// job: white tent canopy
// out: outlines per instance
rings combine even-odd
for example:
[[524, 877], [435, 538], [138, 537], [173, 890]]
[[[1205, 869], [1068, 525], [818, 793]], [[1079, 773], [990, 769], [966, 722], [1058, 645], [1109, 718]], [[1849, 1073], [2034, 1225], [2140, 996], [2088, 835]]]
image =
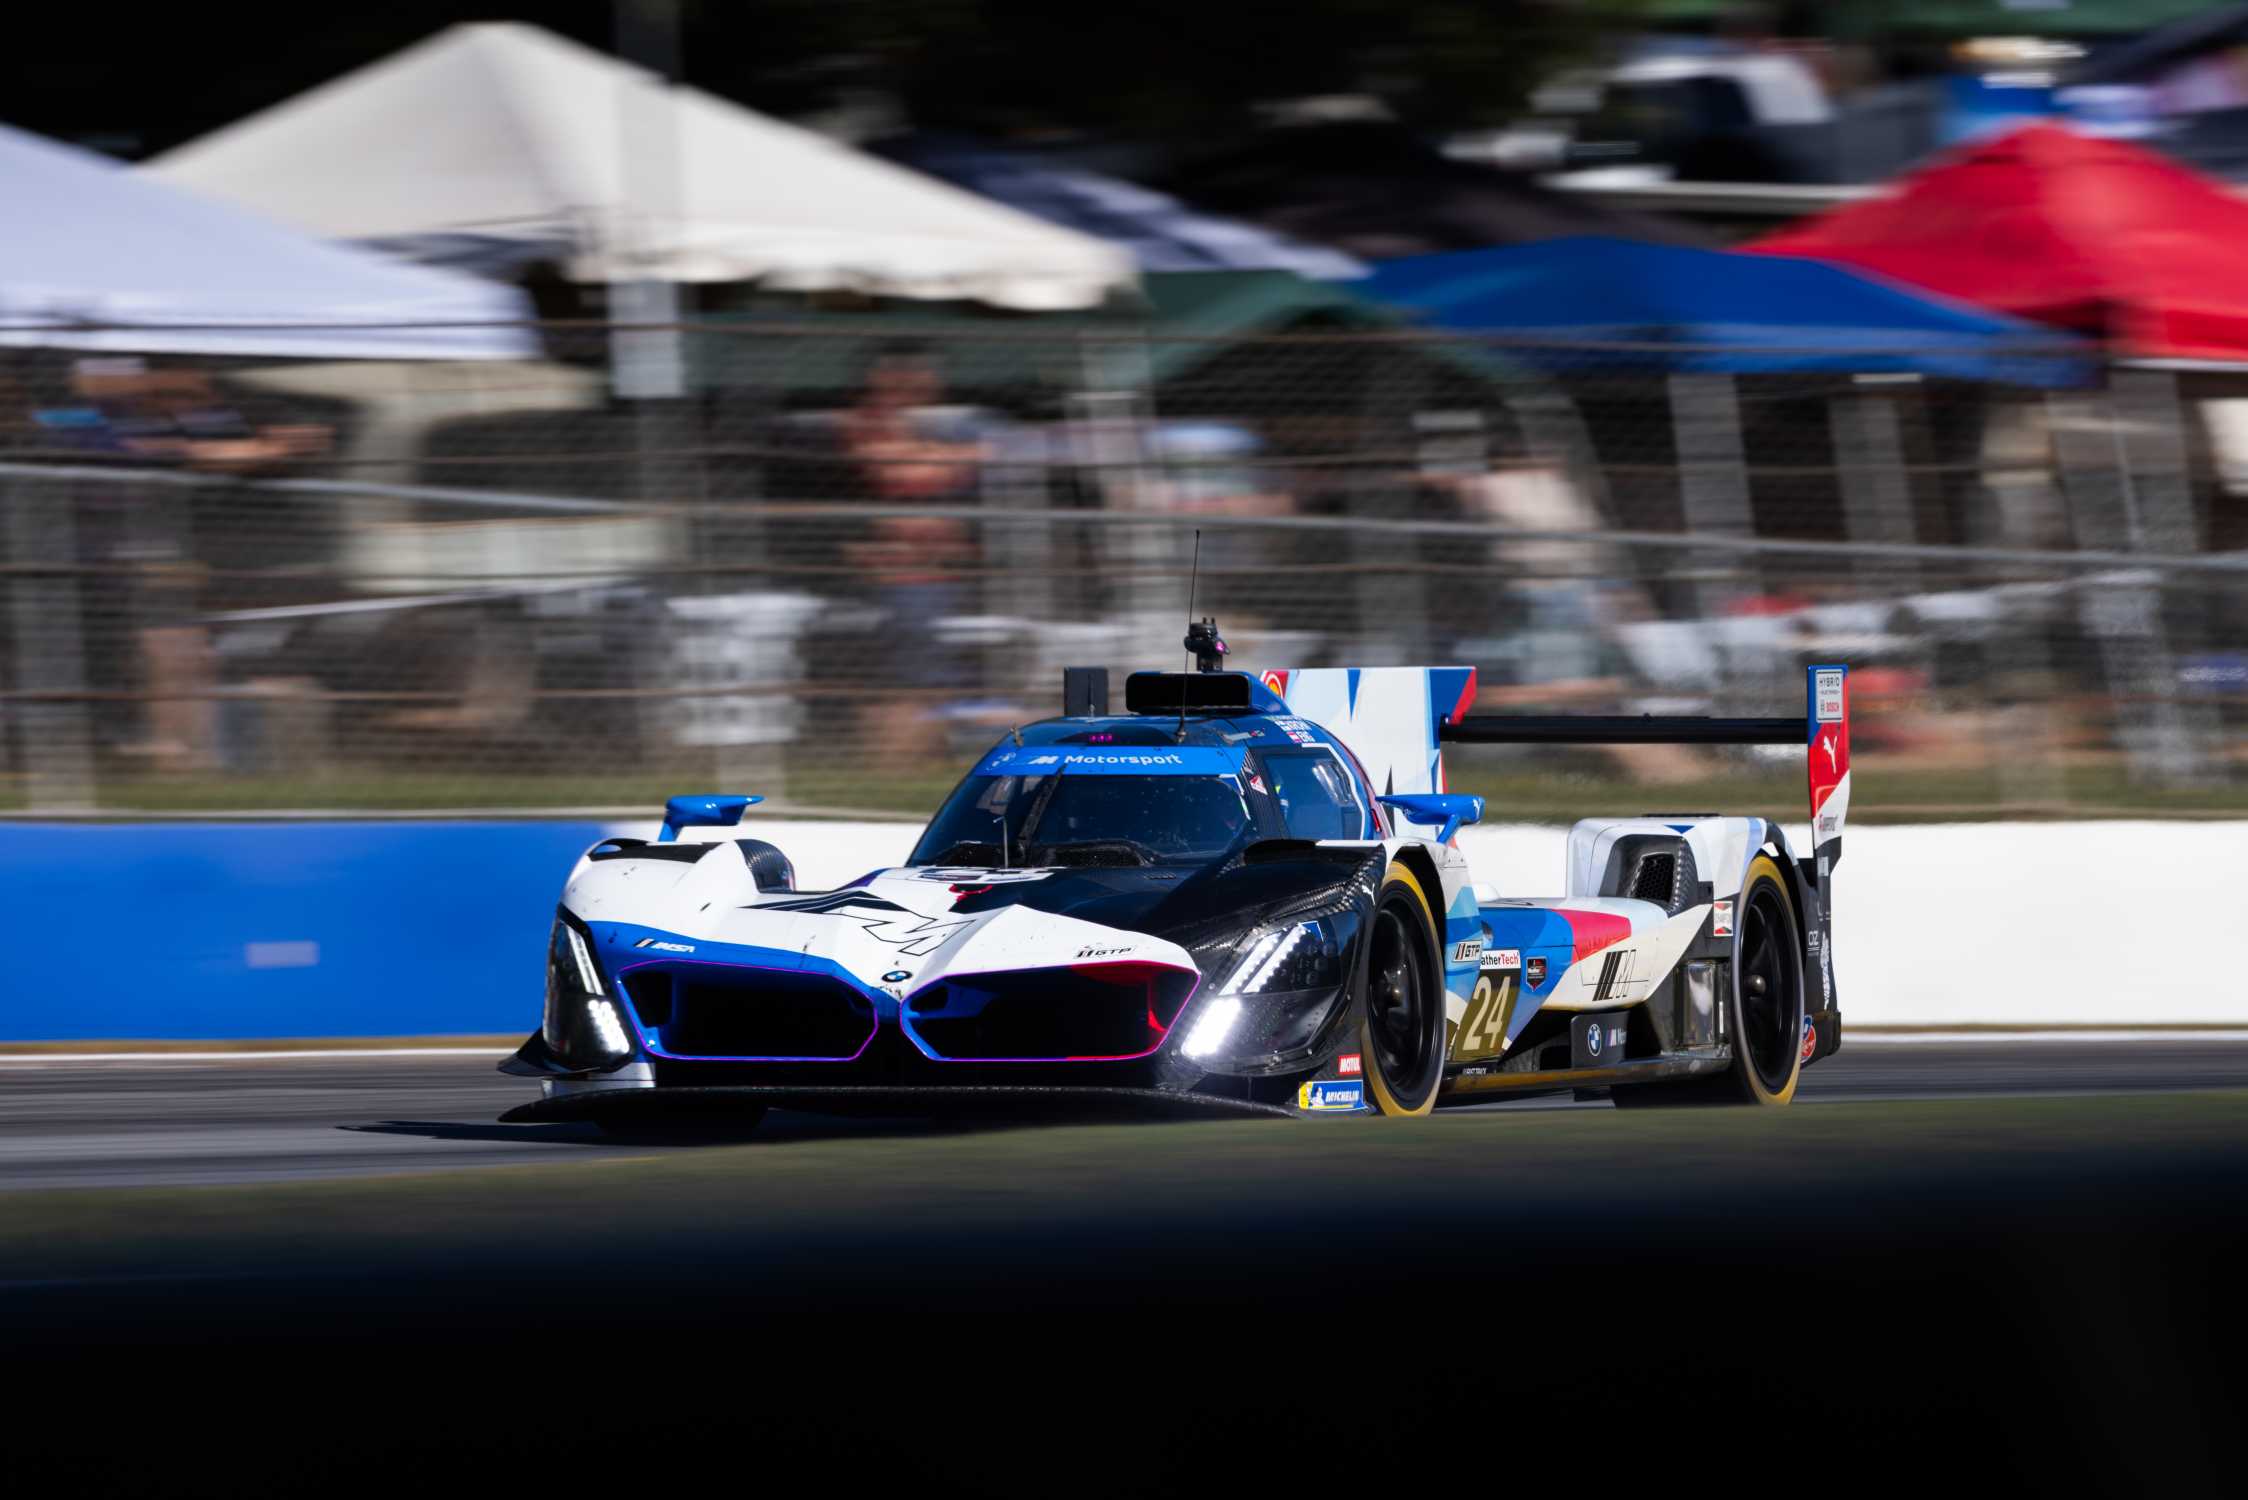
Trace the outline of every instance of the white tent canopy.
[[849, 289], [890, 296], [973, 300], [1032, 310], [1091, 306], [1135, 279], [1127, 253], [687, 87], [525, 24], [456, 25], [408, 49], [160, 156], [143, 169], [168, 182], [229, 200], [325, 237], [362, 240], [481, 237], [567, 245], [567, 272], [577, 280], [760, 281], [790, 290]]
[[9, 229], [0, 239], [0, 344], [161, 353], [217, 354], [289, 358], [493, 358], [536, 353], [527, 329], [505, 326], [531, 318], [528, 302], [511, 289], [330, 244], [141, 177], [109, 158], [0, 126], [0, 187], [8, 199]]

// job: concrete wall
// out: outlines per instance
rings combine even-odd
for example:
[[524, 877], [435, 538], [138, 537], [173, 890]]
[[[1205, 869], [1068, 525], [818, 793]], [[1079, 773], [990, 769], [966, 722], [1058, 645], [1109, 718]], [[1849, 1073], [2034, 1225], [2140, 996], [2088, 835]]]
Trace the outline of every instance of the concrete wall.
[[[543, 941], [568, 864], [604, 832], [652, 835], [653, 824], [397, 822], [131, 825], [0, 824], [0, 902], [17, 936], [16, 958], [0, 981], [0, 1041], [527, 1033], [538, 1021]], [[2106, 823], [1903, 825], [1852, 829], [1835, 880], [1837, 977], [1847, 1021], [1858, 1025], [2248, 1023], [2248, 984], [2229, 963], [2248, 929], [2248, 823]], [[915, 825], [750, 819], [743, 831], [785, 848], [807, 889], [834, 886], [906, 855]], [[1481, 877], [1517, 894], [1548, 894], [1561, 886], [1564, 829], [1502, 825], [1467, 830], [1461, 838]]]
[[[2065, 822], [1852, 826], [1833, 879], [1835, 971], [1846, 1025], [2248, 1024], [2248, 977], [2231, 965], [2248, 936], [2248, 823]], [[1566, 832], [1559, 828], [1499, 827], [1467, 830], [1461, 840], [1479, 875], [1513, 894], [1535, 895], [1561, 885]], [[1788, 837], [1800, 854], [1809, 848], [1807, 827], [1789, 827]]]

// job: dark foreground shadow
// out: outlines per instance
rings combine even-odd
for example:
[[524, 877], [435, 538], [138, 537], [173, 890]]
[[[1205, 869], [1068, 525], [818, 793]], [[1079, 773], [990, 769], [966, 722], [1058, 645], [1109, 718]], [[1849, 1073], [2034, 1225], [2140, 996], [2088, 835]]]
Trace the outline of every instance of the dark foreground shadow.
[[[127, 1195], [27, 1194], [0, 1217], [0, 1347], [23, 1372], [0, 1430], [0, 1471], [13, 1495], [357, 1494], [372, 1474], [439, 1494], [512, 1492], [554, 1478], [589, 1496], [705, 1488], [804, 1474], [861, 1476], [906, 1495], [1145, 1500], [1152, 1496], [1470, 1495], [1485, 1489], [1662, 1498], [1710, 1483], [1759, 1495], [2195, 1495], [2238, 1491], [2248, 1335], [2248, 1137], [2223, 1099], [2042, 1103], [2022, 1117], [1951, 1107], [1926, 1116], [1848, 1105], [1734, 1124], [1688, 1118], [1661, 1131], [1603, 1112], [1566, 1127], [1230, 1131], [1224, 1139], [1100, 1133], [1043, 1153], [1036, 1138], [742, 1159], [764, 1170], [479, 1174]], [[773, 1115], [771, 1140], [1003, 1128]], [[361, 1129], [578, 1145], [585, 1127], [389, 1121]]]

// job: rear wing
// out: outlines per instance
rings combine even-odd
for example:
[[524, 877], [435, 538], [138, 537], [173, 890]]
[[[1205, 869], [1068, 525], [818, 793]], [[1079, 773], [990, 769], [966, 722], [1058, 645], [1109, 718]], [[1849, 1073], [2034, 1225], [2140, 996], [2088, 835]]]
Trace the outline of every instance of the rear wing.
[[1828, 875], [1839, 857], [1850, 792], [1847, 666], [1837, 664], [1808, 667], [1806, 711], [1804, 717], [1722, 718], [1687, 716], [1455, 715], [1437, 725], [1439, 742], [1469, 744], [1712, 744], [1805, 746], [1812, 835], [1822, 904]]

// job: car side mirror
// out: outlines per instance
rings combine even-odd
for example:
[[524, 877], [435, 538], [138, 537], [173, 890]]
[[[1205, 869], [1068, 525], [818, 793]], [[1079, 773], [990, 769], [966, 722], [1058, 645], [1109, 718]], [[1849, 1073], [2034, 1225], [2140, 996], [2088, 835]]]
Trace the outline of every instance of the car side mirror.
[[666, 804], [663, 827], [657, 841], [661, 843], [674, 842], [680, 828], [695, 826], [737, 826], [747, 807], [765, 800], [762, 796], [733, 794], [690, 794], [672, 797]]
[[1394, 809], [1408, 821], [1417, 825], [1441, 825], [1441, 831], [1436, 837], [1437, 842], [1450, 843], [1460, 827], [1481, 822], [1485, 804], [1483, 797], [1468, 794], [1426, 793], [1422, 794], [1394, 794], [1381, 796], [1376, 800]]

